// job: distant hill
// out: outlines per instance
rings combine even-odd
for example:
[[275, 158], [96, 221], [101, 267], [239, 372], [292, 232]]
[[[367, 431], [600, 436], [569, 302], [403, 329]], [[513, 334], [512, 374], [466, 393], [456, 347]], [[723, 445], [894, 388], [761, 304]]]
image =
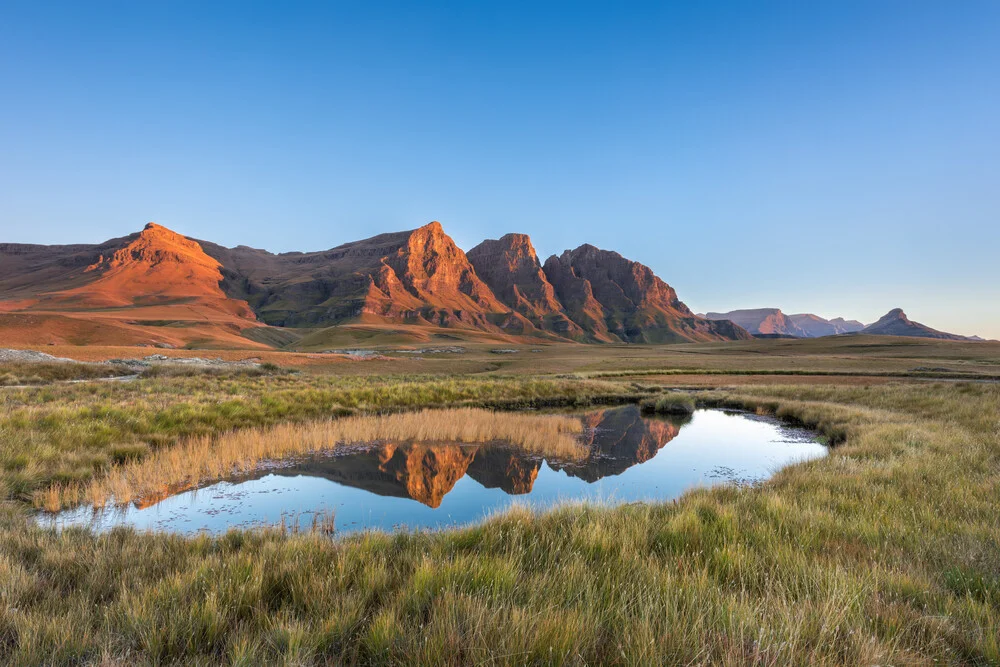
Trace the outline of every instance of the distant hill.
[[806, 337], [817, 337], [858, 332], [864, 328], [864, 324], [856, 320], [847, 320], [841, 317], [828, 320], [813, 314], [794, 314], [787, 316], [789, 320], [804, 333]]
[[961, 341], [970, 341], [983, 340], [977, 337], [968, 337], [939, 331], [922, 324], [910, 320], [902, 309], [897, 308], [892, 310], [876, 322], [864, 328], [861, 333], [876, 335], [904, 336]]
[[233, 248], [187, 238], [152, 222], [136, 234], [94, 245], [49, 246], [0, 243], [0, 337], [12, 343], [129, 344], [207, 347], [285, 345], [300, 339], [319, 340], [339, 338], [319, 331], [329, 327], [393, 326], [393, 336], [409, 330], [449, 330], [502, 340], [527, 337], [557, 341], [646, 343], [741, 340], [752, 336], [737, 325], [697, 317], [679, 300], [674, 290], [644, 265], [588, 244], [549, 258], [542, 266], [527, 235], [512, 234], [480, 244], [466, 255], [435, 221], [414, 230], [380, 235], [320, 252], [275, 254], [245, 246]]
[[884, 335], [932, 338], [944, 340], [981, 341], [980, 337], [968, 337], [942, 332], [909, 320], [901, 309], [894, 309], [875, 323], [867, 326], [856, 320], [847, 320], [840, 317], [828, 320], [813, 314], [800, 314], [786, 315], [778, 308], [736, 310], [725, 313], [708, 312], [704, 317], [714, 320], [730, 320], [759, 338], [812, 338], [835, 335], [862, 333], [874, 335]]
[[807, 333], [800, 328], [778, 308], [761, 308], [759, 309], [750, 309], [736, 310], [725, 313], [709, 312], [704, 316], [709, 319], [720, 321], [727, 320], [731, 321], [755, 335], [791, 336], [796, 337], [808, 337]]

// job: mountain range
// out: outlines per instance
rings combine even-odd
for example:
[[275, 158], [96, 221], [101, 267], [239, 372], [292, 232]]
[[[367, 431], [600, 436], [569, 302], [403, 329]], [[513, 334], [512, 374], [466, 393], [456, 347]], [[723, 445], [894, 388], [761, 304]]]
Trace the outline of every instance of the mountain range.
[[348, 331], [348, 340], [375, 340], [388, 335], [400, 340], [569, 341], [584, 343], [661, 343], [748, 340], [754, 337], [812, 337], [858, 333], [975, 341], [913, 322], [898, 308], [868, 327], [855, 320], [827, 319], [811, 314], [786, 315], [777, 307], [696, 315], [679, 298], [674, 290], [647, 266], [586, 243], [541, 262], [527, 234], [510, 234], [484, 241], [465, 254], [435, 221], [413, 230], [384, 234], [317, 252], [274, 253], [245, 246], [232, 248], [183, 236], [152, 222], [134, 234], [91, 245], [0, 244], [0, 341], [7, 345], [78, 344], [317, 349]]
[[777, 308], [735, 310], [725, 313], [710, 312], [704, 315], [707, 319], [722, 321], [732, 321], [758, 338], [811, 338], [834, 335], [853, 334], [900, 336], [962, 341], [980, 341], [980, 337], [969, 337], [942, 332], [909, 319], [901, 308], [894, 309], [874, 323], [867, 326], [856, 320], [847, 320], [841, 317], [829, 320], [813, 314], [799, 314], [787, 315]]
[[0, 244], [0, 339], [13, 343], [138, 344], [209, 347], [235, 344], [264, 347], [289, 343], [332, 327], [351, 326], [392, 327], [440, 332], [459, 331], [493, 340], [536, 339], [585, 342], [648, 343], [744, 340], [752, 335], [728, 320], [716, 321], [696, 316], [649, 267], [587, 244], [540, 262], [528, 236], [512, 233], [463, 252], [435, 221], [412, 231], [384, 234], [318, 252], [277, 254], [244, 246], [232, 248], [185, 237], [153, 222], [135, 234], [93, 245], [56, 245]]
[[855, 320], [846, 320], [840, 317], [829, 320], [813, 314], [799, 314], [787, 315], [777, 308], [762, 308], [758, 309], [733, 310], [727, 313], [710, 312], [705, 315], [707, 319], [732, 321], [757, 336], [808, 338], [859, 332], [864, 328], [864, 324]]

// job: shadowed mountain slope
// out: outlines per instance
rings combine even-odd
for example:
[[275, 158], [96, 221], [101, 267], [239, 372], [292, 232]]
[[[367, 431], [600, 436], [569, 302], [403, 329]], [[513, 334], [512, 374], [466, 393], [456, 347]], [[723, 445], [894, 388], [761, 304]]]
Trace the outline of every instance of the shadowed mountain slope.
[[617, 253], [599, 249], [589, 244], [548, 259], [544, 266], [544, 273], [566, 310], [566, 314], [595, 340], [651, 343], [748, 339], [750, 335], [742, 328], [728, 321], [713, 321], [696, 316], [678, 298], [674, 290], [644, 265], [627, 259]]
[[229, 293], [247, 299], [265, 323], [281, 326], [307, 326], [328, 325], [351, 321], [383, 321], [490, 330], [508, 330], [514, 333], [530, 332], [533, 327], [499, 301], [478, 276], [464, 253], [443, 230], [439, 223], [433, 222], [415, 230], [379, 235], [368, 239], [345, 244], [324, 252], [275, 254], [242, 246], [230, 249], [203, 241], [206, 251], [225, 265], [223, 286]]
[[504, 304], [527, 319], [537, 328], [575, 339], [585, 338], [584, 330], [566, 315], [562, 304], [555, 295], [555, 289], [546, 277], [529, 237], [523, 234], [508, 234], [497, 240], [486, 240], [468, 252], [468, 257], [478, 274]]

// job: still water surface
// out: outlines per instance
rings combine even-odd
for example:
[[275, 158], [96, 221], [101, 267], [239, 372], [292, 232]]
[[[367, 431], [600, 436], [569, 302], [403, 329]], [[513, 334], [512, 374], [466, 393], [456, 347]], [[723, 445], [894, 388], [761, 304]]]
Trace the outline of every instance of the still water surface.
[[44, 524], [60, 526], [81, 525], [104, 531], [116, 526], [181, 533], [221, 533], [231, 528], [295, 522], [306, 529], [317, 512], [333, 513], [338, 534], [370, 529], [440, 528], [477, 522], [516, 503], [540, 510], [565, 501], [617, 503], [674, 499], [690, 488], [727, 483], [751, 483], [762, 480], [787, 464], [824, 456], [827, 450], [812, 433], [754, 415], [703, 409], [682, 420], [647, 419], [634, 405], [581, 414], [589, 457], [580, 461], [562, 461], [524, 454], [502, 443], [471, 445], [430, 442], [382, 443], [323, 453], [269, 465], [252, 478], [236, 479], [177, 494], [147, 506], [136, 505], [97, 511], [85, 506], [40, 519]]

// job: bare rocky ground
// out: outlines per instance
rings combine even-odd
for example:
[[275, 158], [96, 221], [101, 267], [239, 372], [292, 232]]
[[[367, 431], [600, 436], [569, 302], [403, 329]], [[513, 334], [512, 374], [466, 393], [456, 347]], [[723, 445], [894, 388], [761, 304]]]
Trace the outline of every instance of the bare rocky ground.
[[157, 366], [166, 366], [170, 365], [212, 368], [259, 368], [262, 363], [261, 358], [255, 357], [234, 361], [226, 361], [220, 358], [182, 357], [169, 357], [164, 355], [154, 354], [140, 358], [134, 358], [112, 359], [102, 363], [121, 366], [141, 370]]
[[182, 357], [169, 357], [165, 355], [155, 354], [139, 358], [127, 358], [113, 359], [101, 362], [81, 362], [70, 358], [58, 357], [46, 353], [29, 350], [5, 349], [0, 347], [0, 363], [92, 363], [96, 365], [110, 365], [129, 368], [138, 372], [156, 366], [168, 366], [173, 365], [212, 368], [259, 368], [262, 363], [261, 358], [253, 357], [236, 361], [226, 361], [220, 358]]
[[60, 362], [79, 363], [72, 359], [59, 357], [44, 353], [30, 350], [0, 349], [0, 363], [51, 363]]

